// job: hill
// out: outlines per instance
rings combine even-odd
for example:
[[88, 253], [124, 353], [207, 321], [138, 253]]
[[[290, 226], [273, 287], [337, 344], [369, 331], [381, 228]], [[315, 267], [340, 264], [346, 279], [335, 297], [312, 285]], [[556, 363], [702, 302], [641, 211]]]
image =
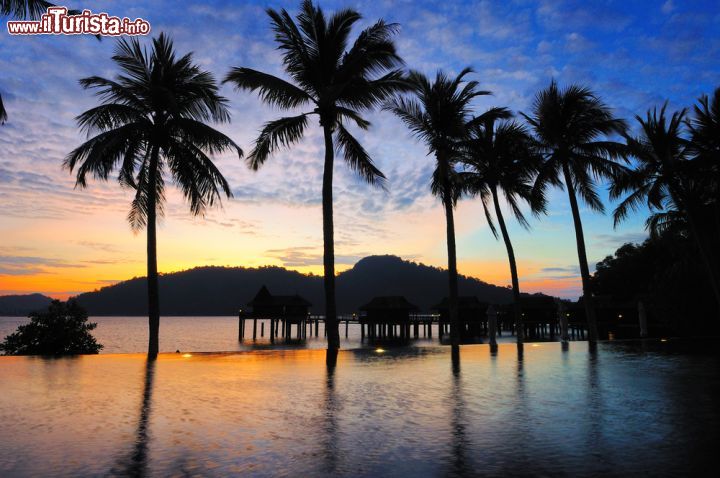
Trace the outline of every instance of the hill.
[[[299, 294], [311, 302], [313, 313], [324, 313], [323, 277], [303, 274], [278, 267], [245, 268], [241, 267], [199, 267], [195, 269], [160, 275], [161, 314], [166, 315], [233, 315], [250, 301], [264, 283], [274, 294]], [[374, 296], [385, 295], [402, 295], [426, 312], [447, 294], [447, 274], [445, 270], [403, 260], [395, 256], [371, 256], [361, 260], [352, 268], [338, 275], [337, 280], [338, 312], [351, 313]], [[78, 296], [78, 300], [93, 315], [143, 315], [147, 313], [146, 294], [146, 279], [142, 277], [126, 281]], [[511, 300], [511, 292], [506, 288], [488, 284], [475, 278], [461, 276], [459, 280], [460, 295], [476, 295], [483, 301], [505, 304]]]
[[52, 298], [36, 293], [25, 295], [14, 295], [0, 296], [0, 316], [27, 316], [29, 313], [47, 308], [52, 300]]

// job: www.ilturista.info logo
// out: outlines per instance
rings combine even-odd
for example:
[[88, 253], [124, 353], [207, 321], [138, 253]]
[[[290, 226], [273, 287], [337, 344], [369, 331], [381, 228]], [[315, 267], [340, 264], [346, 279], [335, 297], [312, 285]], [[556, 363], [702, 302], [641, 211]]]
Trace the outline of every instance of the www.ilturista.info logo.
[[87, 34], [107, 36], [134, 35], [145, 35], [149, 33], [151, 28], [149, 23], [141, 18], [133, 20], [111, 16], [106, 13], [95, 14], [88, 10], [84, 10], [80, 13], [69, 14], [67, 7], [48, 7], [46, 14], [37, 21], [8, 21], [7, 26], [8, 32], [12, 35], [68, 35]]

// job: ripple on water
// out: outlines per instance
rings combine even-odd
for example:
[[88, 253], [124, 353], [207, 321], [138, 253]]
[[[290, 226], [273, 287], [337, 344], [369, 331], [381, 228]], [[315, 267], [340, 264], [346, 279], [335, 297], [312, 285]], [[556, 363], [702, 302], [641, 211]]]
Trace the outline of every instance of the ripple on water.
[[673, 346], [631, 343], [602, 344], [596, 354], [590, 354], [585, 343], [573, 343], [566, 353], [556, 343], [527, 348], [521, 361], [513, 345], [501, 345], [495, 357], [485, 345], [462, 346], [459, 372], [454, 373], [446, 347], [392, 348], [381, 354], [368, 350], [341, 351], [337, 368], [331, 374], [326, 368], [323, 350], [222, 354], [163, 355], [150, 367], [142, 355], [108, 355], [54, 360], [8, 357], [0, 358], [0, 476], [190, 475], [221, 476], [240, 473], [255, 476], [371, 476], [556, 475], [637, 474], [670, 475], [710, 470], [720, 431], [717, 415], [720, 386], [716, 353], [673, 353]]

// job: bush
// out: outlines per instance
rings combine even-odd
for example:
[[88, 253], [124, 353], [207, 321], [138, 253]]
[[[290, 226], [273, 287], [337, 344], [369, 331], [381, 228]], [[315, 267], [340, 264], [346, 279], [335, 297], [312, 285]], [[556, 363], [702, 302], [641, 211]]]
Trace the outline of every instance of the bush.
[[52, 355], [97, 354], [104, 346], [97, 343], [90, 331], [96, 328], [97, 324], [87, 322], [88, 317], [87, 313], [74, 299], [64, 302], [54, 299], [46, 311], [30, 313], [29, 317], [32, 322], [18, 327], [17, 331], [7, 336], [0, 345], [0, 349], [7, 355]]

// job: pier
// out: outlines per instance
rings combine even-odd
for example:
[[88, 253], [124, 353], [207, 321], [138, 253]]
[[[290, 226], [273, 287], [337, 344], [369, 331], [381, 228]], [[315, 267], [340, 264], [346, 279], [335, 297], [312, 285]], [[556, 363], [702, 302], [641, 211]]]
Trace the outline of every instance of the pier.
[[[417, 307], [401, 296], [375, 297], [355, 313], [338, 315], [340, 335], [348, 338], [351, 324], [360, 327], [360, 341], [369, 343], [379, 341], [407, 341], [415, 339], [435, 339], [442, 343], [450, 334], [449, 316], [446, 297], [433, 307], [433, 313], [420, 313]], [[280, 341], [301, 341], [311, 337], [326, 336], [325, 315], [309, 313], [310, 303], [299, 296], [273, 296], [264, 286], [250, 304], [250, 310], [240, 310], [238, 317], [238, 341], [268, 339], [271, 344]], [[583, 302], [558, 301], [546, 296], [528, 296], [521, 301], [522, 325], [526, 341], [586, 340], [588, 336]], [[462, 297], [458, 300], [461, 338], [464, 343], [474, 343], [490, 339], [490, 322], [487, 311], [492, 307], [497, 315], [496, 333], [499, 338], [504, 334], [515, 336], [517, 326], [511, 304], [494, 305], [481, 302], [476, 297]], [[601, 339], [632, 338], [649, 336], [646, 305], [640, 300], [620, 302], [598, 298], [595, 304], [598, 320], [598, 327]]]

